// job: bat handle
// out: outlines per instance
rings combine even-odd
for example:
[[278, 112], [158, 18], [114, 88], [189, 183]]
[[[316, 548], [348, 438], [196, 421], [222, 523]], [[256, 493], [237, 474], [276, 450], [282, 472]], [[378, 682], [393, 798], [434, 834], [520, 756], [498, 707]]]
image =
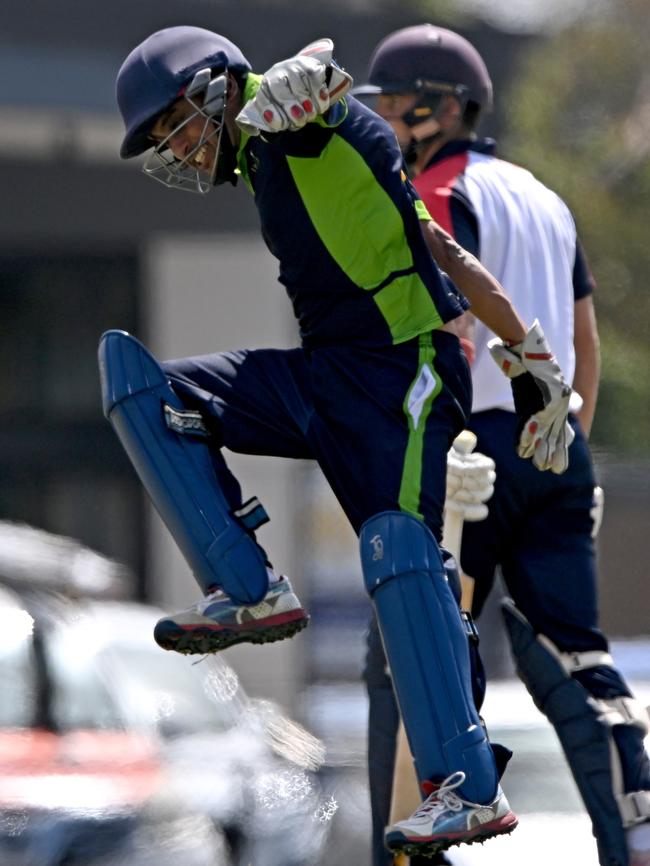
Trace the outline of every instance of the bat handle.
[[453, 441], [452, 446], [456, 451], [462, 454], [468, 454], [472, 452], [476, 446], [477, 442], [477, 436], [471, 430], [464, 429]]
[[[471, 610], [473, 597], [474, 583], [472, 579], [465, 576], [461, 570], [460, 555], [464, 520], [461, 514], [450, 509], [445, 509], [444, 514], [442, 546], [454, 556], [460, 573], [462, 593], [461, 608], [465, 610]], [[473, 451], [477, 443], [477, 436], [466, 428], [453, 440], [452, 447], [459, 454], [467, 455]]]
[[[463, 518], [459, 513], [449, 509], [444, 509], [444, 516], [442, 545], [453, 555], [459, 565], [463, 523]], [[473, 451], [477, 443], [477, 436], [466, 428], [453, 440], [452, 447], [458, 454], [467, 455]]]
[[458, 563], [459, 561], [463, 527], [463, 518], [461, 514], [450, 510], [446, 510], [444, 520], [443, 529], [442, 546], [452, 554]]

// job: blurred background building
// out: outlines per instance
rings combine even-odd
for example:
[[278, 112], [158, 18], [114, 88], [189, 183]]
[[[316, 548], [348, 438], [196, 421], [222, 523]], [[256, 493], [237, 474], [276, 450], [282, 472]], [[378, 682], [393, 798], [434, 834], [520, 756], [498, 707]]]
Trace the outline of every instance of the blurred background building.
[[[650, 87], [645, 60], [649, 26], [644, 0], [604, 0], [598, 3], [483, 3], [478, 0], [403, 2], [361, 0], [299, 5], [281, 0], [144, 0], [107, 3], [32, 0], [4, 8], [0, 47], [0, 478], [0, 517], [72, 536], [130, 566], [135, 576], [131, 595], [172, 608], [190, 603], [199, 592], [170, 539], [148, 505], [117, 440], [101, 412], [96, 350], [101, 332], [112, 327], [131, 331], [163, 358], [250, 346], [296, 345], [295, 325], [272, 259], [260, 240], [253, 201], [244, 189], [223, 188], [205, 198], [171, 192], [139, 175], [137, 162], [121, 163], [117, 155], [121, 132], [113, 95], [115, 74], [128, 50], [155, 29], [185, 22], [221, 31], [238, 44], [259, 72], [321, 35], [333, 37], [339, 61], [361, 81], [373, 45], [394, 28], [428, 20], [460, 29], [482, 51], [494, 80], [498, 106], [481, 131], [501, 139], [506, 156], [525, 163], [565, 196], [573, 208], [600, 287], [597, 296], [604, 352], [602, 400], [593, 436], [607, 503], [601, 539], [603, 627], [613, 635], [628, 636], [650, 632], [645, 536], [650, 519], [650, 308], [647, 210], [650, 199]], [[309, 714], [301, 697], [307, 686], [358, 683], [362, 660], [363, 631], [369, 612], [358, 569], [355, 540], [316, 469], [302, 462], [232, 457], [248, 495], [258, 494], [273, 518], [260, 537], [277, 566], [291, 574], [311, 607], [313, 626], [296, 640], [265, 649], [241, 648], [228, 653], [251, 695], [271, 695], [286, 707]], [[502, 655], [484, 646], [495, 673]], [[345, 691], [338, 690], [338, 708], [345, 715]]]

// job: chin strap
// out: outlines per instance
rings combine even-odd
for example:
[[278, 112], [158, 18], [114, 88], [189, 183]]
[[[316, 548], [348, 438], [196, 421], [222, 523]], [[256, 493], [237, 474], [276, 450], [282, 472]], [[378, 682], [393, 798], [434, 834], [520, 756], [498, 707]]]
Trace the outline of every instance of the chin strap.
[[237, 150], [232, 143], [227, 130], [224, 124], [221, 134], [221, 138], [219, 152], [219, 158], [217, 162], [215, 174], [212, 183], [214, 187], [225, 183], [230, 183], [236, 187], [238, 180], [238, 176], [235, 171], [237, 167]]
[[[411, 140], [403, 152], [404, 159], [407, 166], [412, 166], [417, 160], [421, 153], [437, 141], [444, 137], [438, 119], [442, 106], [444, 97], [452, 95], [458, 100], [461, 106], [461, 117], [465, 108], [466, 100], [450, 86], [449, 90], [443, 89], [433, 92], [429, 91], [422, 94], [414, 106], [408, 111], [403, 114], [401, 120], [411, 129]], [[458, 124], [453, 133], [458, 132]]]
[[442, 137], [442, 133], [439, 131], [429, 136], [421, 139], [414, 137], [410, 139], [409, 143], [403, 151], [403, 157], [406, 165], [410, 168], [415, 164], [420, 156], [429, 146]]

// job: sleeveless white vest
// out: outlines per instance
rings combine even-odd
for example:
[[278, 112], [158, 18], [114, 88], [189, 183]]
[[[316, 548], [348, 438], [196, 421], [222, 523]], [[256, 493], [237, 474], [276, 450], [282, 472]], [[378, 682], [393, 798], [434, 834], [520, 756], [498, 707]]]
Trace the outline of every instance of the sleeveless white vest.
[[[573, 269], [576, 251], [576, 228], [568, 208], [558, 196], [533, 177], [529, 171], [494, 157], [470, 151], [468, 164], [464, 173], [465, 188], [478, 222], [481, 262], [502, 284], [526, 324], [530, 326], [535, 318], [539, 320], [567, 381], [572, 382], [575, 370]], [[473, 412], [494, 408], [514, 409], [509, 381], [490, 357], [486, 344], [495, 335], [477, 319], [475, 333], [476, 357], [472, 370], [474, 387]]]

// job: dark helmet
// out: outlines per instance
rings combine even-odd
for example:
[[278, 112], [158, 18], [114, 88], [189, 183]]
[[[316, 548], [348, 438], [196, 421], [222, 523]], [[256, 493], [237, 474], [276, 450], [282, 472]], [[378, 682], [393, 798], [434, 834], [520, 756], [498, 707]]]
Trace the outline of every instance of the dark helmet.
[[188, 26], [177, 26], [155, 32], [136, 47], [128, 56], [120, 68], [116, 83], [117, 100], [126, 130], [120, 152], [121, 158], [129, 158], [142, 153], [152, 146], [148, 133], [158, 115], [178, 98], [197, 71], [208, 68], [214, 71], [228, 71], [241, 75], [251, 70], [250, 65], [238, 47], [224, 37], [205, 29]]
[[472, 102], [485, 112], [492, 107], [492, 83], [483, 59], [475, 48], [464, 38], [455, 32], [429, 24], [422, 24], [401, 29], [390, 34], [380, 42], [371, 56], [368, 75], [368, 84], [356, 88], [354, 92], [360, 95], [406, 93], [439, 94], [450, 93], [457, 96], [463, 105]]

